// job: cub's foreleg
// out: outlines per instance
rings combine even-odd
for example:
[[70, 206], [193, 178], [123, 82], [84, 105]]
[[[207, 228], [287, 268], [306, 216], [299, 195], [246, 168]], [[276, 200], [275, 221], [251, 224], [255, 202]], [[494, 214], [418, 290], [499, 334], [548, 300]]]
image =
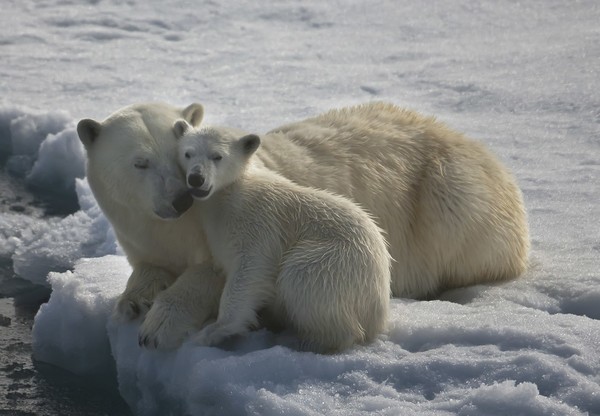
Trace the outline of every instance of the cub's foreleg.
[[[257, 311], [273, 300], [275, 289], [275, 271], [270, 267], [262, 265], [257, 265], [255, 261], [246, 261], [242, 260], [237, 268], [227, 277], [224, 289], [220, 301], [217, 319], [214, 323], [208, 325], [196, 336], [195, 340], [199, 345], [212, 346], [217, 345], [230, 336], [242, 334], [258, 324]], [[257, 256], [248, 255], [247, 258], [256, 260]]]

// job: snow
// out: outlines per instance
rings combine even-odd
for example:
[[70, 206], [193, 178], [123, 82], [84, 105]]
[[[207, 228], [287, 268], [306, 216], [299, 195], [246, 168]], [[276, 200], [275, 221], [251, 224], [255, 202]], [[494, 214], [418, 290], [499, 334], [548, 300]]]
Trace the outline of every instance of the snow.
[[[401, 299], [392, 300], [391, 328], [370, 346], [359, 346], [338, 355], [321, 355], [296, 351], [285, 346], [287, 334], [274, 335], [263, 329], [231, 343], [226, 349], [199, 347], [189, 341], [174, 352], [147, 351], [137, 346], [138, 322], [122, 324], [108, 318], [116, 296], [123, 288], [130, 268], [120, 255], [81, 260], [72, 272], [50, 274], [53, 290], [51, 299], [38, 313], [33, 331], [35, 358], [65, 367], [80, 374], [94, 374], [109, 370], [114, 356], [121, 394], [136, 413], [146, 415], [181, 414], [289, 414], [293, 415], [348, 414], [449, 414], [472, 415], [487, 414], [560, 415], [594, 413], [600, 409], [600, 361], [597, 354], [600, 337], [598, 321], [582, 315], [562, 313], [547, 295], [533, 288], [529, 277], [500, 286], [482, 286], [448, 292], [439, 300], [424, 302]], [[583, 290], [589, 283], [574, 281], [573, 293]], [[590, 312], [597, 308], [597, 304], [588, 304]], [[600, 291], [595, 291], [595, 299], [600, 301]]]
[[75, 126], [71, 126], [55, 135], [49, 134], [39, 147], [39, 154], [27, 178], [29, 184], [39, 188], [45, 189], [49, 188], [59, 192], [66, 192], [72, 189], [76, 178], [83, 178], [85, 175], [85, 158], [82, 144], [75, 130]]
[[[82, 209], [61, 219], [16, 211], [2, 212], [0, 219], [0, 254], [11, 259], [18, 276], [53, 288], [50, 301], [40, 308], [33, 327], [34, 357], [82, 375], [114, 374], [121, 394], [136, 414], [257, 414], [550, 415], [600, 414], [600, 69], [600, 3], [593, 1], [532, 0], [527, 2], [417, 1], [280, 2], [96, 1], [91, 2], [12, 0], [3, 5], [0, 28], [3, 62], [0, 66], [0, 155], [7, 173], [32, 188], [76, 195]], [[112, 305], [125, 284], [130, 269], [83, 176], [84, 156], [73, 126], [82, 117], [102, 119], [120, 107], [139, 101], [160, 100], [183, 106], [195, 101], [205, 104], [207, 121], [259, 132], [333, 108], [376, 99], [386, 100], [431, 114], [488, 145], [515, 174], [523, 190], [530, 221], [532, 244], [531, 268], [522, 278], [502, 285], [484, 285], [450, 291], [433, 301], [392, 300], [391, 328], [374, 343], [331, 356], [299, 352], [287, 347], [289, 334], [275, 335], [261, 329], [223, 349], [198, 347], [188, 342], [172, 353], [144, 350], [137, 346], [137, 322], [122, 324], [109, 319]]]
[[86, 257], [96, 257], [111, 254], [122, 253], [116, 242], [116, 238], [112, 229], [96, 203], [86, 180], [76, 179], [76, 189], [81, 210], [64, 218], [40, 218], [32, 217], [19, 213], [3, 213], [0, 219], [0, 254], [11, 257], [15, 272], [21, 277], [37, 284], [48, 285], [47, 276], [50, 271], [65, 271], [72, 268], [77, 260]]
[[[61, 273], [51, 272], [48, 277], [53, 289], [49, 302], [42, 305], [36, 318], [33, 334], [35, 355], [38, 360], [57, 364], [75, 373], [81, 374], [90, 373], [103, 373], [114, 367], [110, 353], [110, 348], [106, 334], [106, 325], [114, 298], [120, 294], [125, 288], [123, 276], [127, 276], [131, 268], [122, 256], [106, 256], [96, 259], [81, 259], [76, 269], [79, 274], [75, 277], [71, 271]], [[60, 316], [60, 321], [55, 320]]]

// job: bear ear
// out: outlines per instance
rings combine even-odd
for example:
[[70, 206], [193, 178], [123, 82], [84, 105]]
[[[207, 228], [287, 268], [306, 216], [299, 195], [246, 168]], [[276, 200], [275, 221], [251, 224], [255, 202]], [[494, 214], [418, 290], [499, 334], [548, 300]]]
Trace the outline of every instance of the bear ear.
[[259, 146], [261, 141], [259, 136], [254, 134], [250, 134], [240, 138], [238, 142], [244, 154], [249, 155], [253, 154]]
[[102, 127], [100, 123], [94, 120], [90, 119], [83, 119], [79, 121], [77, 127], [77, 131], [80, 139], [86, 149], [90, 148], [99, 135]]
[[188, 122], [186, 120], [180, 119], [175, 122], [173, 126], [174, 132], [175, 135], [177, 139], [181, 138], [186, 132], [192, 128]]
[[184, 119], [190, 123], [194, 127], [198, 126], [201, 122], [203, 118], [204, 112], [203, 106], [198, 103], [193, 103], [184, 109], [182, 113]]

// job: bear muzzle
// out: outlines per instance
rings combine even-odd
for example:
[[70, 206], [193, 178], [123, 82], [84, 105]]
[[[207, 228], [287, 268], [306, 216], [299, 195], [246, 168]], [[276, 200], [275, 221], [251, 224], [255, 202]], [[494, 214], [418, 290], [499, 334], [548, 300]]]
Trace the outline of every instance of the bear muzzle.
[[191, 207], [193, 203], [193, 199], [190, 191], [188, 190], [176, 197], [172, 204], [172, 206], [179, 216], [184, 213]]

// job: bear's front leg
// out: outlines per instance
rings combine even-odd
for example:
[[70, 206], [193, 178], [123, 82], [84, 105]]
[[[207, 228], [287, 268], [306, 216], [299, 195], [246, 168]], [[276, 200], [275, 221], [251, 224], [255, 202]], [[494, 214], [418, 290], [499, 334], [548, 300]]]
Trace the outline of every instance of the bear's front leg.
[[235, 335], [240, 335], [248, 331], [248, 326], [243, 323], [234, 323], [236, 322], [225, 323], [217, 321], [208, 325], [196, 336], [194, 340], [198, 345], [207, 346], [215, 346], [220, 344], [228, 338]]
[[214, 346], [219, 344], [229, 337], [242, 334], [248, 331], [250, 327], [258, 326], [257, 311], [273, 299], [274, 283], [271, 272], [255, 266], [252, 273], [244, 273], [243, 267], [228, 277], [220, 300], [217, 320], [200, 331], [194, 340], [197, 344], [207, 346]]
[[157, 295], [168, 287], [175, 281], [175, 277], [163, 269], [158, 267], [146, 264], [142, 264], [134, 266], [133, 271], [127, 282], [125, 291], [120, 296], [116, 304], [112, 315], [117, 319], [124, 320], [131, 320], [145, 316]]
[[139, 344], [148, 348], [171, 349], [178, 347], [187, 336], [198, 331], [207, 320], [216, 318], [218, 310], [218, 303], [223, 290], [224, 278], [215, 272], [210, 261], [202, 264], [189, 267], [170, 287], [158, 295], [139, 330]]

